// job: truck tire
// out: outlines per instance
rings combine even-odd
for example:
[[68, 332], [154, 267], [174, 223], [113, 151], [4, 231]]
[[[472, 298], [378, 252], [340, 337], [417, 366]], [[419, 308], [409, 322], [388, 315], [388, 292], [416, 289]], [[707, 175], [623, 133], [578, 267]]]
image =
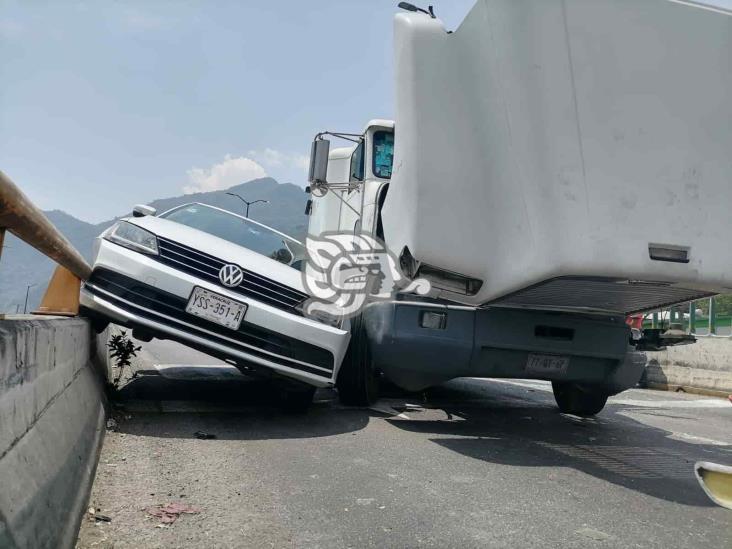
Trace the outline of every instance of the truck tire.
[[369, 406], [377, 400], [379, 395], [379, 376], [375, 369], [369, 347], [368, 340], [360, 315], [351, 320], [351, 340], [339, 372], [336, 383], [340, 400], [344, 405], [359, 406]]
[[588, 386], [575, 383], [553, 381], [552, 386], [555, 399], [560, 411], [564, 413], [585, 417], [593, 416], [601, 411], [607, 402], [608, 394], [598, 389]]

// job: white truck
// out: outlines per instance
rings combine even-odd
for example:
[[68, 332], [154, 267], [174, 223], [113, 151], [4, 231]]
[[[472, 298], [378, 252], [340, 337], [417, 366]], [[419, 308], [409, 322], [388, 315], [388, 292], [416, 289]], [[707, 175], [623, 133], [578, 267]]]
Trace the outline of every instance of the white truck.
[[351, 323], [351, 345], [337, 380], [341, 398], [348, 403], [365, 404], [375, 399], [381, 374], [405, 389], [418, 390], [459, 376], [551, 379], [560, 410], [581, 415], [597, 414], [610, 396], [638, 383], [645, 360], [629, 350], [629, 344], [651, 349], [692, 340], [673, 331], [646, 332], [640, 339], [631, 339], [625, 316], [732, 291], [732, 248], [728, 243], [732, 197], [732, 42], [732, 13], [708, 4], [667, 0], [479, 0], [456, 32], [448, 32], [432, 12], [401, 3], [406, 12], [395, 15], [395, 121], [371, 120], [362, 134], [332, 134], [355, 142], [351, 146], [330, 151], [326, 133], [317, 135], [311, 152], [310, 236], [336, 230], [378, 236], [397, 257], [404, 276], [430, 280], [429, 296], [396, 295], [393, 300], [372, 302]]

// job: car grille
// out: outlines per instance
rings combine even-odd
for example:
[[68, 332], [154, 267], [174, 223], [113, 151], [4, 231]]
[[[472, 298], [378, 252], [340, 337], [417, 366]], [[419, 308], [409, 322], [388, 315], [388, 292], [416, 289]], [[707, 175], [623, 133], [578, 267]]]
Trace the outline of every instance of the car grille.
[[[205, 253], [167, 239], [158, 237], [159, 255], [154, 258], [176, 269], [220, 285], [219, 271], [227, 262]], [[306, 299], [308, 295], [256, 273], [242, 268], [243, 274], [243, 280], [238, 287], [228, 289], [254, 299], [265, 304], [296, 314], [302, 314], [295, 307]]]
[[[316, 346], [248, 323], [243, 320], [238, 330], [233, 330], [185, 312], [188, 300], [140, 282], [121, 274], [104, 269], [96, 269], [85, 284], [85, 290], [139, 316], [186, 331], [198, 336], [230, 347], [234, 347], [263, 359], [292, 368], [328, 378], [332, 377], [334, 357], [330, 351]], [[308, 363], [316, 368], [301, 363]], [[180, 326], [184, 323], [189, 326]]]

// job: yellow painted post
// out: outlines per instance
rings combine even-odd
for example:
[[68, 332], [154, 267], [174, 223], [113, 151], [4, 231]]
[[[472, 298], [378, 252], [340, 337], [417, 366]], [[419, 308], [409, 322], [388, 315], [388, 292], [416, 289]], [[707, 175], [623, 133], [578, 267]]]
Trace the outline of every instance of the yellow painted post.
[[54, 272], [40, 306], [33, 314], [69, 316], [76, 316], [79, 311], [79, 296], [81, 280], [63, 266], [59, 265]]

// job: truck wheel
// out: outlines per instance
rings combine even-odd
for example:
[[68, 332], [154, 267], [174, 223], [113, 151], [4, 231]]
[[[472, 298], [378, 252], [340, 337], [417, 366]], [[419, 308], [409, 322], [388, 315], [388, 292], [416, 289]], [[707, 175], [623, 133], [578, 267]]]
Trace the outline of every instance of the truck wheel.
[[277, 383], [278, 395], [278, 402], [281, 409], [290, 413], [303, 413], [307, 412], [313, 400], [316, 390], [314, 386], [304, 384], [284, 383]]
[[561, 382], [553, 381], [552, 384], [553, 391], [556, 402], [561, 412], [584, 417], [592, 416], [600, 412], [604, 407], [608, 397], [607, 393], [591, 387], [569, 382]]
[[343, 404], [355, 406], [367, 406], [374, 403], [378, 399], [379, 391], [379, 379], [373, 363], [365, 330], [360, 316], [353, 319], [351, 323], [351, 340], [339, 372], [336, 383], [340, 400]]

